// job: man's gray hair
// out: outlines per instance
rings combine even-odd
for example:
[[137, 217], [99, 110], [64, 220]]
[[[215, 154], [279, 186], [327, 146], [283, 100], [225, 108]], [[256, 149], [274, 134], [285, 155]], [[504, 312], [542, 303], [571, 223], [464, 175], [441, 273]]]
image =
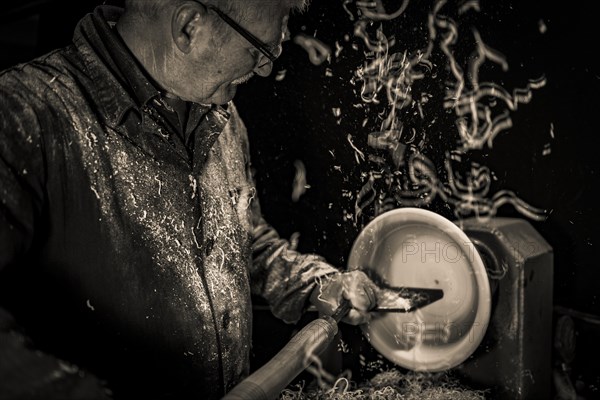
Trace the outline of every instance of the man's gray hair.
[[[218, 8], [242, 26], [247, 26], [246, 21], [250, 21], [258, 19], [265, 14], [266, 9], [268, 5], [279, 6], [290, 9], [292, 13], [297, 12], [302, 12], [306, 10], [311, 0], [196, 0], [207, 5], [212, 5]], [[166, 15], [168, 15], [178, 6], [189, 0], [125, 0], [125, 7], [126, 11], [130, 16], [139, 21], [156, 21]], [[233, 33], [230, 27], [220, 19], [216, 18], [212, 35], [213, 39], [225, 43], [232, 37]]]
[[[305, 11], [311, 0], [204, 0], [200, 0], [201, 3], [213, 5], [218, 8], [236, 21], [259, 16], [264, 13], [263, 5], [269, 2], [287, 7], [296, 12], [301, 12]], [[125, 0], [125, 7], [128, 12], [151, 19], [155, 19], [170, 9], [177, 6], [187, 0]], [[258, 5], [258, 7], [252, 7], [252, 5]]]

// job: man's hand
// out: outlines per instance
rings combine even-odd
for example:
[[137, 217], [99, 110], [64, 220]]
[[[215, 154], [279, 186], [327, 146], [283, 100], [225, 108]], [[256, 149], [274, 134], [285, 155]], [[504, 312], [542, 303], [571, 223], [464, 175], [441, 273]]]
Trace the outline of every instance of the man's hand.
[[316, 306], [319, 312], [328, 315], [332, 315], [339, 305], [342, 299], [346, 299], [350, 301], [352, 308], [342, 321], [354, 325], [364, 324], [370, 320], [370, 315], [368, 311], [377, 306], [377, 293], [378, 287], [367, 276], [364, 272], [358, 270], [350, 271], [322, 277], [313, 291], [310, 298], [311, 303]]

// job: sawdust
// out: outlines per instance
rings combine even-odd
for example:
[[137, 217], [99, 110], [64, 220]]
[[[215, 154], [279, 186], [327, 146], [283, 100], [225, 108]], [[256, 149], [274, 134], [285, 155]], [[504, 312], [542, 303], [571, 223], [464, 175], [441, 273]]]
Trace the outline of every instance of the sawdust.
[[379, 373], [369, 380], [359, 385], [345, 378], [340, 378], [329, 388], [310, 389], [306, 390], [301, 386], [286, 389], [280, 393], [279, 400], [348, 400], [352, 399], [363, 400], [389, 400], [393, 399], [398, 400], [485, 400], [485, 391], [467, 388], [445, 372], [436, 374], [428, 373], [412, 372], [404, 373], [396, 369], [392, 369]]

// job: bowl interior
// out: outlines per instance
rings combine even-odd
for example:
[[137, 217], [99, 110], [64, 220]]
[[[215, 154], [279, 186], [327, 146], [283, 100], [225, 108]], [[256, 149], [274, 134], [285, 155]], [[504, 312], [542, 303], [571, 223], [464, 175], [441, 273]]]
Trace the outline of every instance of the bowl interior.
[[483, 263], [472, 242], [453, 222], [431, 211], [413, 208], [400, 208], [380, 215], [365, 227], [354, 242], [348, 262], [349, 269], [371, 269], [393, 286], [443, 289], [443, 298], [414, 312], [406, 313], [380, 313], [368, 324], [362, 326], [363, 332], [375, 349], [391, 361], [408, 369], [422, 371], [439, 371], [449, 369], [460, 364], [472, 354], [480, 343], [489, 322], [491, 305], [489, 284]]

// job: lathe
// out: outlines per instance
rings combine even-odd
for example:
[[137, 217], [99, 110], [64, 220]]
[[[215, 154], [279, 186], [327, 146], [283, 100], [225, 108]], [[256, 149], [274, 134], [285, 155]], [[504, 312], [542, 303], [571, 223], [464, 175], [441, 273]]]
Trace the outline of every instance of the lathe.
[[[486, 399], [533, 399], [552, 398], [552, 312], [553, 256], [551, 247], [526, 220], [512, 218], [470, 219], [452, 222], [433, 212], [415, 208], [400, 208], [381, 214], [364, 228], [354, 242], [348, 261], [348, 269], [360, 268], [385, 287], [394, 288], [403, 301], [404, 309], [390, 312], [389, 298], [379, 301], [373, 320], [362, 327], [363, 338], [369, 345], [360, 347], [362, 360], [382, 356], [388, 361], [407, 371], [437, 372], [450, 371], [466, 385], [486, 390]], [[338, 331], [337, 323], [349, 309], [349, 304], [343, 304], [333, 316], [322, 316], [309, 323], [272, 359], [232, 390], [224, 399], [273, 399], [311, 363], [311, 355], [326, 354]]]

